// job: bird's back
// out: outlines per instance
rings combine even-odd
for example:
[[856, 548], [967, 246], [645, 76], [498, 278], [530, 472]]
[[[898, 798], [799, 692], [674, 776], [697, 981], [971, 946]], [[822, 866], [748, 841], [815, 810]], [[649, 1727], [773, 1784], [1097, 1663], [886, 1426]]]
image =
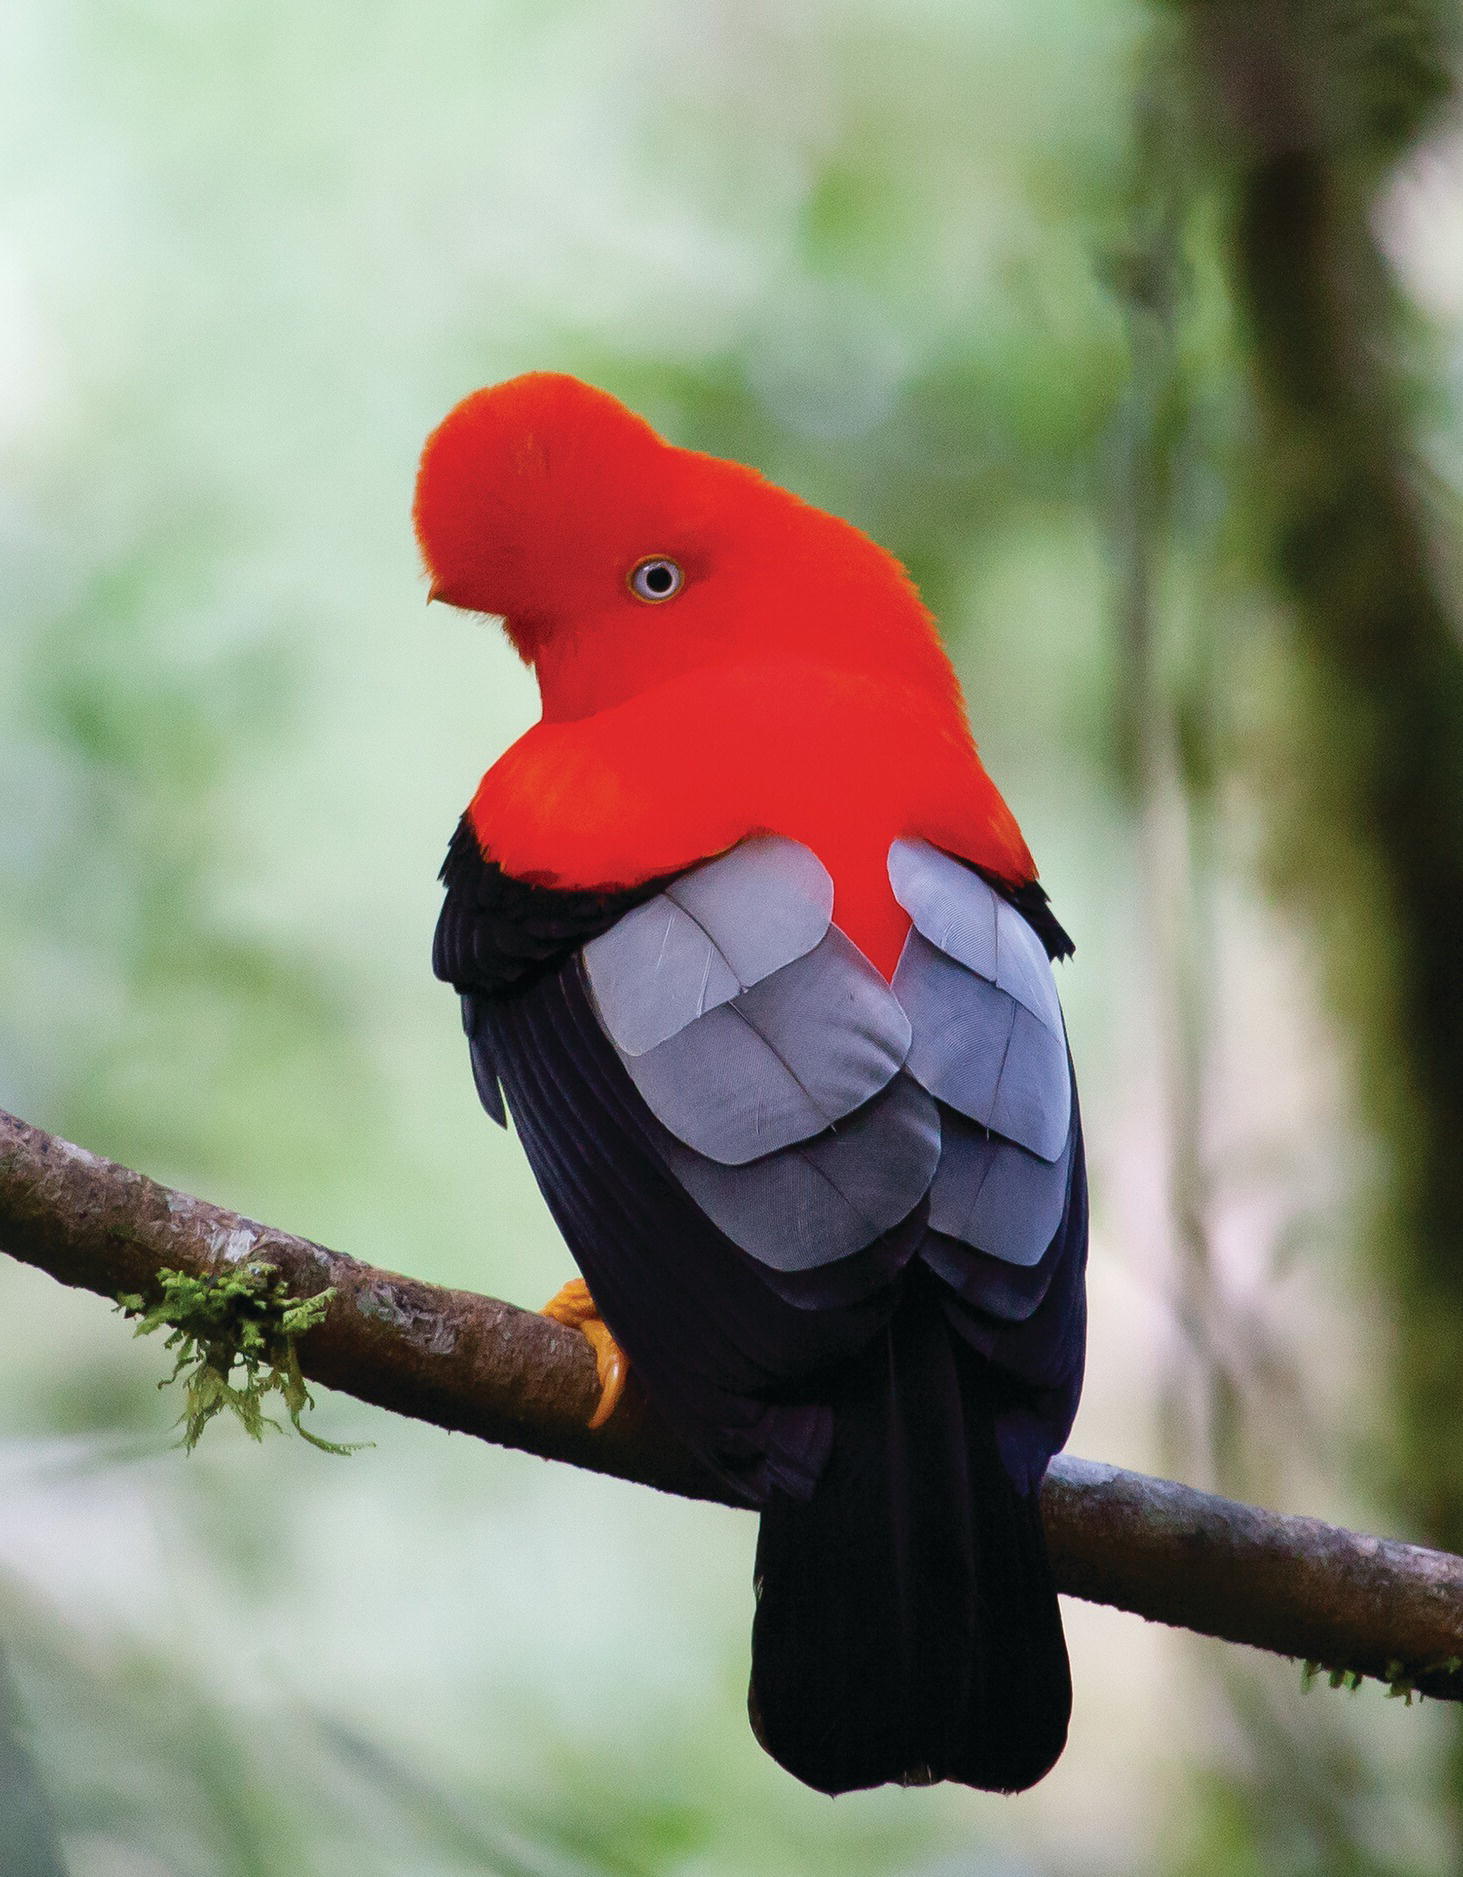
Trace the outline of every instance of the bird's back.
[[619, 893], [565, 892], [515, 879], [487, 861], [466, 822], [449, 856], [436, 969], [462, 992], [478, 1087], [490, 1108], [504, 1096], [546, 1199], [633, 1371], [672, 1427], [763, 1514], [751, 1698], [758, 1736], [791, 1771], [822, 1790], [946, 1777], [1007, 1791], [1033, 1782], [1060, 1752], [1070, 1697], [1059, 1617], [1044, 1558], [1037, 1495], [1045, 1463], [1067, 1436], [1081, 1379], [1086, 1211], [1080, 1128], [1059, 1007], [1039, 927], [1060, 934], [1038, 896], [1019, 909], [1011, 892], [922, 841], [893, 844], [887, 879], [912, 928], [891, 978], [877, 972], [833, 919], [833, 884], [817, 855], [787, 838], [757, 836], [699, 867]]

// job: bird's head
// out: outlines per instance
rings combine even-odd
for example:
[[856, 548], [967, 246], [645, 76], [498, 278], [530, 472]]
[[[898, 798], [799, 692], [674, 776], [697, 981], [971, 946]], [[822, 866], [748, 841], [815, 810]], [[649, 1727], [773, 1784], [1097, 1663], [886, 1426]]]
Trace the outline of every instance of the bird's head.
[[898, 563], [850, 524], [816, 509], [742, 465], [672, 446], [612, 396], [567, 375], [534, 372], [476, 392], [459, 403], [426, 442], [418, 478], [413, 516], [434, 599], [500, 617], [514, 646], [537, 669], [547, 717], [588, 716], [679, 674], [766, 658], [812, 659], [858, 670], [949, 684], [948, 668], [916, 591]]

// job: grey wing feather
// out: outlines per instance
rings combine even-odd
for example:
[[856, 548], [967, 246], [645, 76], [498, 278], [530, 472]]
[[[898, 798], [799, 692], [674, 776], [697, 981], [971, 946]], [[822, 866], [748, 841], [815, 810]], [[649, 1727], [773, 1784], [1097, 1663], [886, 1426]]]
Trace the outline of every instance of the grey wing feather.
[[813, 949], [830, 927], [834, 886], [825, 868], [807, 848], [779, 837], [758, 835], [678, 879], [585, 946], [582, 956], [603, 1026], [623, 1055], [640, 1056]]
[[[1052, 1162], [1063, 1152], [1070, 1126], [1071, 1102], [1065, 1041], [1012, 996], [938, 950], [917, 929], [910, 934], [893, 980], [893, 990], [914, 1029], [907, 1068], [930, 1093], [962, 1114]], [[975, 875], [976, 886], [989, 891]]]
[[1043, 944], [1021, 913], [1006, 900], [995, 894], [997, 909], [997, 951], [995, 983], [1054, 1035], [1065, 1040], [1065, 1031], [1052, 966]]
[[993, 1354], [1005, 1324], [1024, 1322], [1032, 1316], [1046, 1297], [1054, 1275], [1051, 1259], [1044, 1259], [1034, 1266], [1018, 1266], [931, 1231], [921, 1245], [920, 1259], [965, 1302], [974, 1306], [980, 1317], [964, 1322], [961, 1332], [986, 1354]]
[[960, 1293], [995, 1315], [1016, 1319], [1031, 1315], [1051, 1276], [1045, 1262], [1068, 1208], [1076, 1133], [1070, 1062], [1055, 982], [1044, 947], [1020, 913], [979, 874], [922, 841], [898, 841], [889, 850], [890, 884], [914, 923], [892, 983], [914, 1030], [907, 1069], [940, 1103], [943, 1154], [930, 1191], [930, 1238], [921, 1255]]
[[641, 1097], [666, 1133], [662, 1149], [668, 1170], [731, 1241], [779, 1272], [808, 1271], [857, 1253], [904, 1221], [930, 1194], [929, 1260], [963, 1291], [973, 1286], [1000, 1315], [1026, 1315], [1045, 1289], [1041, 1261], [1062, 1221], [1073, 1136], [1070, 1076], [1059, 1004], [1045, 952], [1023, 918], [977, 874], [921, 842], [896, 842], [890, 852], [890, 882], [915, 923], [891, 986], [832, 922], [832, 881], [811, 852], [789, 841], [760, 836], [681, 878], [583, 948], [592, 1005]]
[[859, 1252], [908, 1217], [928, 1189], [941, 1155], [941, 1126], [935, 1103], [907, 1077], [902, 1075], [840, 1125], [747, 1164], [730, 1167], [675, 1143], [666, 1154], [673, 1172], [716, 1225], [737, 1244], [767, 1266], [784, 1272], [808, 1270]]
[[895, 895], [919, 931], [935, 948], [1014, 998], [1058, 1037], [1064, 1035], [1059, 1000], [1045, 947], [1022, 915], [973, 870], [924, 841], [898, 840], [891, 845], [888, 871]]
[[1038, 1264], [1060, 1225], [1067, 1198], [1072, 1141], [1071, 1132], [1060, 1156], [1051, 1162], [947, 1109], [942, 1112], [942, 1157], [931, 1188], [930, 1228], [1013, 1265], [1028, 1267]]
[[665, 1133], [661, 1150], [669, 1171], [728, 1238], [767, 1266], [786, 1272], [809, 1270], [859, 1252], [907, 1218], [927, 1193], [940, 1155], [940, 1124], [934, 1100], [900, 1071], [911, 1041], [909, 1021], [885, 981], [848, 937], [831, 924], [833, 889], [827, 872], [809, 850], [789, 841], [759, 836], [683, 877], [584, 947], [583, 960], [593, 1006], [638, 1092]]
[[896, 840], [889, 849], [888, 872], [895, 897], [930, 944], [987, 981], [996, 981], [998, 946], [998, 898], [992, 890], [974, 893], [967, 890], [970, 880], [986, 884], [957, 861], [924, 841]]
[[622, 1047], [606, 1019], [606, 1026], [636, 1087], [654, 1115], [685, 1145], [725, 1165], [740, 1165], [819, 1134], [866, 1103], [897, 1075], [910, 1045], [910, 1023], [884, 980], [843, 932], [830, 926], [813, 950], [693, 1020], [653, 1048], [635, 1056]]

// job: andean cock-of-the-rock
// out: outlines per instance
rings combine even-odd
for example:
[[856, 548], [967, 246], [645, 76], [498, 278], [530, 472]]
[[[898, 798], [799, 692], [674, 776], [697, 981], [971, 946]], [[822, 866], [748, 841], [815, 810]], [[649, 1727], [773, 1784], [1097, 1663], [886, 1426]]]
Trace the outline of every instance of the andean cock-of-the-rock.
[[1038, 1487], [1075, 1414], [1084, 1359], [1086, 1194], [1079, 1112], [1051, 962], [1070, 953], [1015, 821], [981, 765], [952, 668], [914, 586], [896, 561], [862, 533], [735, 463], [675, 447], [604, 391], [539, 372], [473, 393], [432, 433], [421, 460], [414, 519], [434, 598], [499, 618], [540, 682], [542, 718], [489, 768], [450, 842], [434, 964], [460, 997], [477, 1089], [489, 1115], [512, 1123], [581, 1274], [547, 1308], [595, 1343], [607, 1417], [629, 1375], [686, 1444], [760, 1515], [749, 1705], [757, 1738], [796, 1777], [825, 1792], [945, 1779], [1010, 1792], [1038, 1781], [1063, 1750], [1072, 1700], [1066, 1650], [1040, 1522]]

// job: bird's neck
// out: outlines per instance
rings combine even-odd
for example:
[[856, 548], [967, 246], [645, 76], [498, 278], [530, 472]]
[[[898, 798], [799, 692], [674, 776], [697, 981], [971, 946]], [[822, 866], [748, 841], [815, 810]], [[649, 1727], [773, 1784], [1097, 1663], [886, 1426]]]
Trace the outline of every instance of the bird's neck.
[[771, 832], [799, 841], [818, 854], [835, 881], [837, 921], [882, 971], [891, 973], [908, 925], [887, 883], [887, 848], [899, 836], [920, 836], [1013, 879], [1031, 878], [1031, 862], [1014, 822], [980, 764], [965, 726], [947, 702], [871, 678], [783, 661], [722, 671], [713, 683], [677, 679], [608, 710], [570, 721], [544, 720], [519, 740], [487, 774], [470, 811], [480, 843], [509, 873], [567, 887], [625, 886], [696, 864], [755, 832]]

